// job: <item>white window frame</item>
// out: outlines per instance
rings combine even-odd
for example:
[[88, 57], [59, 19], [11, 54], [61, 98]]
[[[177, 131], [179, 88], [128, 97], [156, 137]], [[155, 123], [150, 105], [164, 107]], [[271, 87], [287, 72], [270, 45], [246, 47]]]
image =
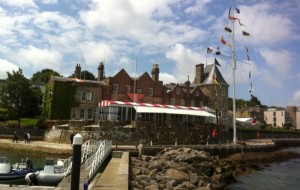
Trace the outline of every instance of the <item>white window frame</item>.
[[149, 88], [148, 91], [148, 96], [153, 96], [153, 88]]
[[130, 93], [130, 89], [131, 91], [130, 86], [131, 85], [126, 85], [125, 87], [125, 91], [126, 93]]
[[89, 101], [93, 101], [93, 93], [89, 92], [87, 93], [86, 94], [86, 100]]
[[185, 101], [186, 100], [182, 99], [180, 101], [181, 106], [185, 106]]
[[112, 88], [113, 92], [114, 93], [118, 93], [118, 84], [113, 84], [113, 90]]
[[176, 89], [176, 93], [178, 96], [181, 92], [180, 93], [180, 88], [178, 88]]
[[170, 105], [175, 105], [175, 98], [171, 98], [170, 101]]
[[142, 88], [138, 87], [140, 88], [137, 88], [137, 93], [140, 94], [142, 93]]

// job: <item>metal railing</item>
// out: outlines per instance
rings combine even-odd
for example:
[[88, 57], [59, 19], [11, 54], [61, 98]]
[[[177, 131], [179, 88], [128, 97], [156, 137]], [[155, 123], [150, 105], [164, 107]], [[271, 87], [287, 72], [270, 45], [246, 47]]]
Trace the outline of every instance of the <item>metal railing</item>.
[[[91, 139], [87, 141], [82, 145], [81, 152], [82, 152], [81, 157], [81, 164], [85, 162], [90, 156], [94, 155], [102, 141], [96, 141], [92, 139]], [[64, 171], [65, 176], [69, 175], [71, 171], [72, 167], [72, 156], [66, 159], [60, 159], [64, 164]]]
[[94, 175], [98, 168], [100, 166], [111, 151], [112, 150], [111, 145], [112, 147], [112, 141], [104, 140], [99, 145], [97, 151], [86, 160], [84, 164], [85, 164], [84, 167], [86, 171], [89, 171], [88, 175], [88, 179], [92, 178], [93, 174]]

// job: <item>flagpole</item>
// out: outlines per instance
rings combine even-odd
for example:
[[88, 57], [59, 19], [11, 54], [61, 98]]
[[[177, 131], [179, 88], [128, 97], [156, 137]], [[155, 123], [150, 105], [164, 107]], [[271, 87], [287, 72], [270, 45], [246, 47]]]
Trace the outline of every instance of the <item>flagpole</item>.
[[232, 62], [233, 82], [233, 143], [235, 144], [237, 143], [236, 134], [236, 108], [235, 91], [235, 72], [236, 68], [235, 51], [235, 35], [234, 30], [235, 32], [234, 25], [234, 21], [232, 21], [232, 37], [231, 41], [232, 47], [231, 45], [232, 51]]

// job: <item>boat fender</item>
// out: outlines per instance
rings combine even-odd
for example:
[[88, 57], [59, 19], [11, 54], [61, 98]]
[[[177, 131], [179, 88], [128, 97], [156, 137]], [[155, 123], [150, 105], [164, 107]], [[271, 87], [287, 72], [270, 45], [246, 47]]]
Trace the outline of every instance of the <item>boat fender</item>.
[[31, 184], [35, 185], [38, 185], [38, 182], [37, 177], [35, 173], [33, 173], [29, 175], [29, 185], [33, 185]]

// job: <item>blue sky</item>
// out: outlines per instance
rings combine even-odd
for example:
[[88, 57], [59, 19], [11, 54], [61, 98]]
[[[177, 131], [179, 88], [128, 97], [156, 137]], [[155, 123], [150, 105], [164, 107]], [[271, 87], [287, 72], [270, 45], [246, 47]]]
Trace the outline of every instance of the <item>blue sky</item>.
[[[135, 72], [135, 61], [137, 65], [136, 75], [151, 71], [152, 64], [160, 64], [160, 79], [166, 83], [172, 82], [179, 83], [185, 82], [188, 77], [193, 81], [195, 76], [194, 66], [199, 63], [212, 64], [215, 56], [221, 64], [220, 70], [227, 82], [232, 85], [232, 72], [230, 59], [223, 56], [218, 56], [213, 53], [207, 54], [206, 50], [208, 45], [215, 48], [219, 46], [224, 55], [230, 53], [230, 48], [221, 44], [220, 39], [223, 34], [225, 41], [230, 42], [230, 34], [223, 29], [226, 25], [230, 27], [230, 22], [227, 17], [230, 6], [240, 8], [240, 15], [232, 9], [235, 15], [245, 26], [235, 24], [236, 38], [236, 57], [241, 60], [246, 60], [246, 54], [244, 46], [248, 46], [251, 63], [237, 62], [236, 79], [236, 97], [250, 100], [250, 95], [249, 91], [251, 82], [253, 94], [265, 105], [283, 106], [292, 105], [300, 106], [300, 44], [300, 1], [296, 0], [283, 1], [279, 0], [241, 0], [233, 2], [232, 0], [69, 0], [0, 0], [0, 67], [0, 79], [6, 78], [6, 72], [21, 68], [26, 76], [30, 78], [32, 74], [43, 69], [50, 68], [65, 76], [71, 75], [74, 71], [76, 64], [80, 63], [83, 70], [87, 70], [96, 75], [98, 65], [101, 61], [105, 62], [105, 76], [111, 76], [123, 68], [133, 77]], [[251, 33], [248, 38], [241, 35], [241, 30]], [[249, 81], [249, 71], [252, 75]]]

